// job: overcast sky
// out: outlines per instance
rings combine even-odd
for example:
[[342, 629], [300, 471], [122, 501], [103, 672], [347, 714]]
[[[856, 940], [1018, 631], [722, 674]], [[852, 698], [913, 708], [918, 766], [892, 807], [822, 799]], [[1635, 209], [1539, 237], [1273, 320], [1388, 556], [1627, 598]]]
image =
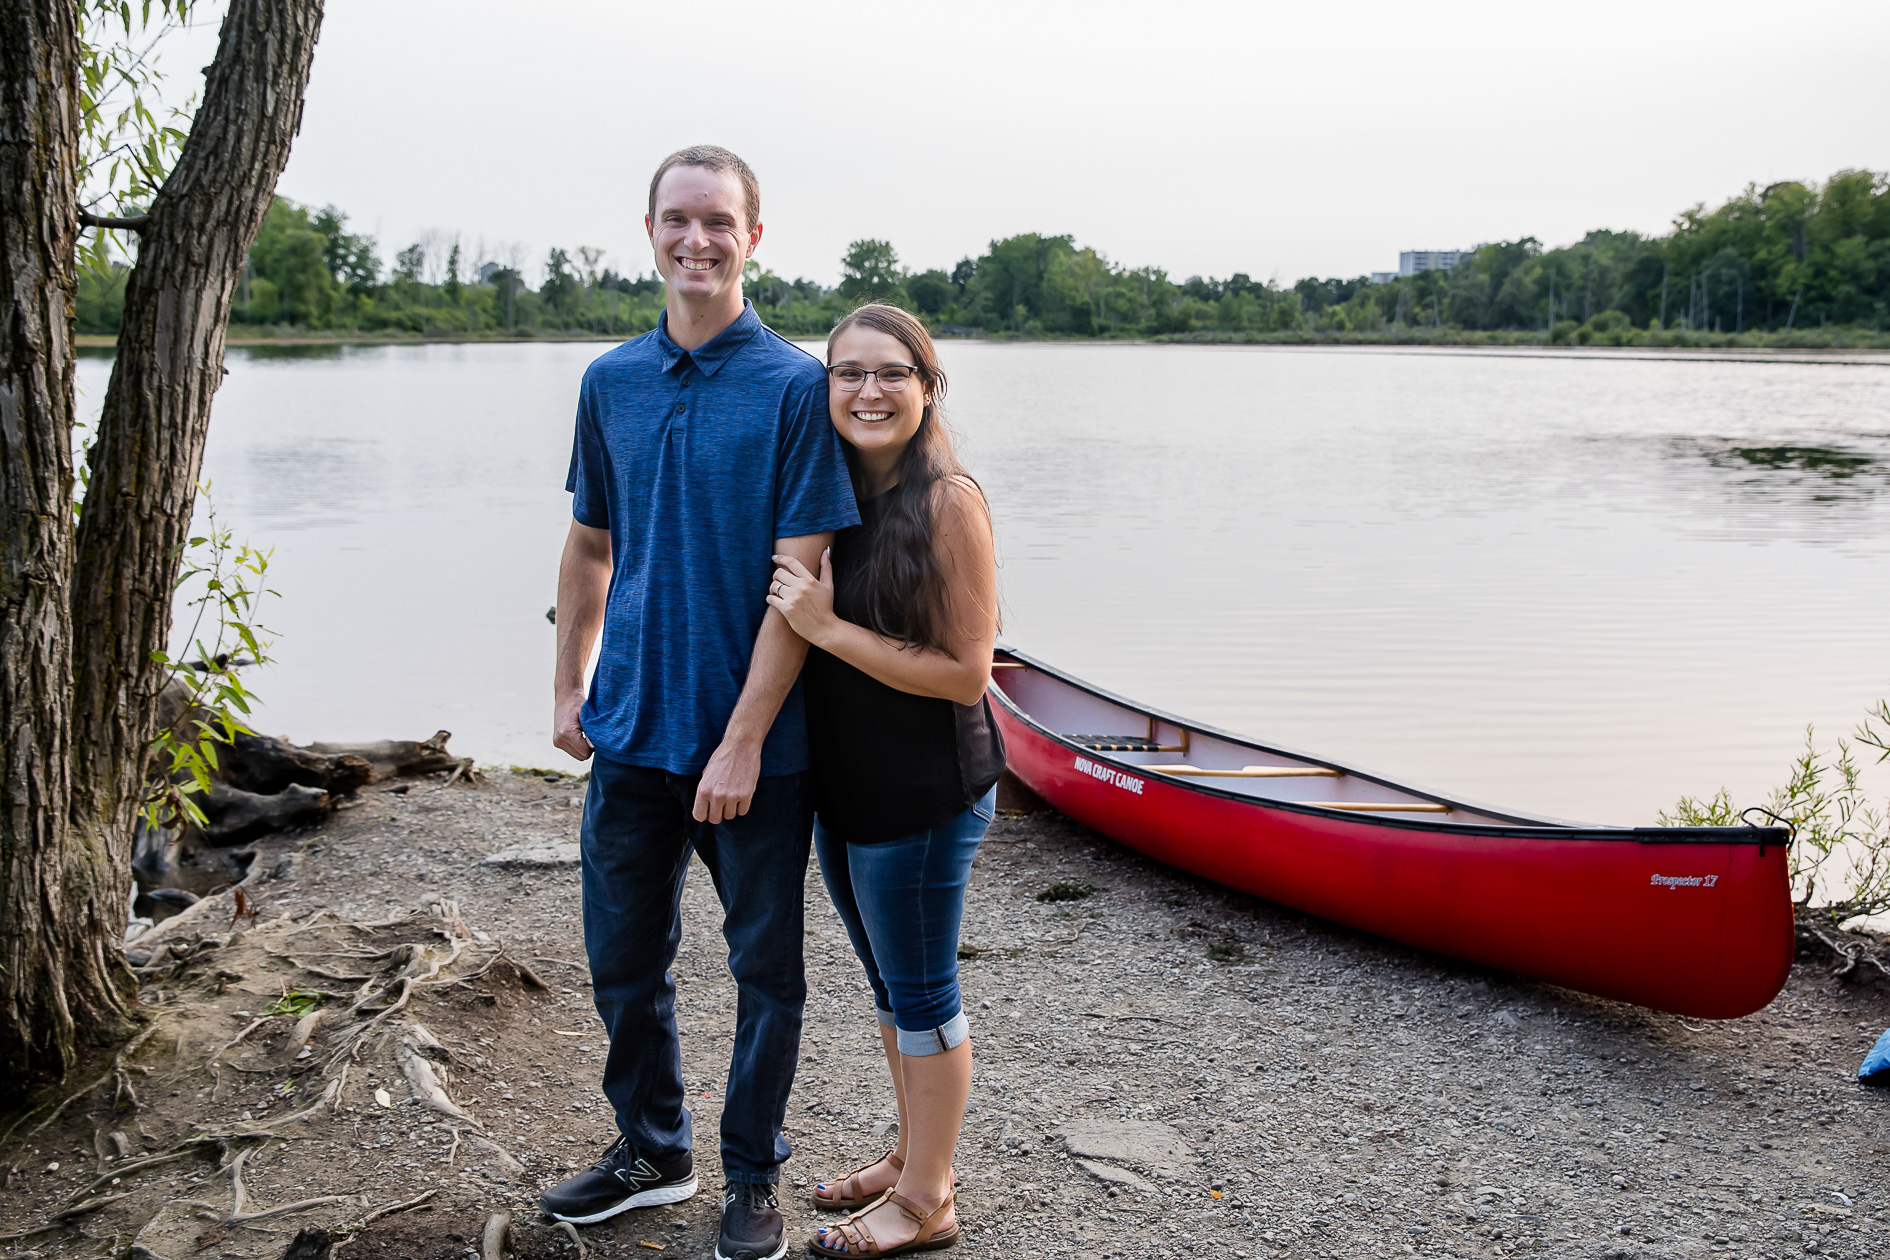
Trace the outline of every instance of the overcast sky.
[[[1163, 266], [1171, 275], [1346, 276], [1395, 267], [1401, 248], [1453, 248], [1528, 235], [1560, 245], [1597, 226], [1660, 233], [1683, 207], [1720, 201], [1750, 182], [1822, 178], [1842, 167], [1890, 168], [1890, 5], [1877, 0], [1539, 5], [1353, 0], [1348, 4], [1033, 2], [858, 3], [730, 0], [715, 5], [603, 0], [329, 0], [301, 134], [279, 191], [299, 201], [336, 204], [381, 242], [383, 260], [428, 228], [520, 246], [537, 263], [550, 245], [602, 247], [619, 271], [650, 268], [641, 222], [649, 173], [664, 154], [691, 142], [723, 143], [759, 173], [766, 231], [759, 258], [779, 273], [834, 282], [848, 241], [887, 238], [908, 268], [943, 267], [1015, 232], [1067, 233], [1124, 264]], [[174, 81], [193, 86], [214, 45], [214, 16], [165, 54]]]

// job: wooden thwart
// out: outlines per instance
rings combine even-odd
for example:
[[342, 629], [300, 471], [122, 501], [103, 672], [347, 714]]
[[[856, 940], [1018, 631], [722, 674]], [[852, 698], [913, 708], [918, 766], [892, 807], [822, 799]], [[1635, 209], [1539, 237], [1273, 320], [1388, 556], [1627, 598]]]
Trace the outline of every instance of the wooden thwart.
[[1404, 812], [1445, 813], [1450, 812], [1450, 806], [1433, 802], [1335, 802], [1307, 801], [1293, 803], [1318, 808], [1355, 812]]
[[1322, 777], [1341, 777], [1342, 772], [1325, 767], [1263, 766], [1248, 766], [1238, 769], [1219, 769], [1203, 768], [1185, 765], [1162, 765], [1143, 767], [1150, 770], [1166, 774], [1189, 777], [1232, 777], [1255, 778]]

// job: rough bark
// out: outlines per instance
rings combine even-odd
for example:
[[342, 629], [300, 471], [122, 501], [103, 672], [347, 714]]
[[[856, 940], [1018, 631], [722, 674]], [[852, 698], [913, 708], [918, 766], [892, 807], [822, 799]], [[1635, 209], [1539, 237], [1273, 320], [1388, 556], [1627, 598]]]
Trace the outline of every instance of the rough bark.
[[132, 1017], [129, 976], [120, 945], [129, 895], [129, 860], [163, 674], [150, 655], [166, 645], [172, 591], [190, 521], [212, 397], [223, 375], [224, 332], [235, 287], [296, 132], [322, 11], [321, 0], [232, 0], [190, 137], [142, 226], [138, 262], [129, 279], [119, 349], [90, 460], [91, 478], [76, 540], [71, 529], [72, 309], [76, 231], [78, 19], [74, 0], [10, 0], [0, 6], [0, 274], [7, 304], [1, 377], [0, 583], [6, 623], [0, 631], [0, 750], [3, 772], [0, 859], [0, 1104], [73, 1065], [79, 1042], [121, 1036]]
[[213, 396], [224, 374], [224, 338], [234, 291], [299, 126], [304, 92], [321, 19], [321, 0], [233, 0], [222, 27], [217, 56], [207, 75], [203, 101], [177, 163], [153, 202], [128, 284], [118, 351], [90, 458], [91, 479], [81, 519], [73, 594], [74, 664], [74, 820], [126, 839], [140, 801], [164, 671], [150, 656], [166, 646], [173, 588], [190, 522]]
[[73, 297], [77, 217], [79, 23], [71, 0], [19, 0], [0, 5], [0, 300], [6, 302], [0, 334], [0, 821], [0, 1029], [0, 1098], [30, 1076], [63, 1075], [75, 1056], [75, 1019], [94, 1026], [124, 1021], [128, 974], [76, 940], [69, 906], [113, 889], [112, 863], [94, 847], [68, 845], [67, 819], [71, 626], [67, 590], [73, 552], [71, 439], [74, 419]]

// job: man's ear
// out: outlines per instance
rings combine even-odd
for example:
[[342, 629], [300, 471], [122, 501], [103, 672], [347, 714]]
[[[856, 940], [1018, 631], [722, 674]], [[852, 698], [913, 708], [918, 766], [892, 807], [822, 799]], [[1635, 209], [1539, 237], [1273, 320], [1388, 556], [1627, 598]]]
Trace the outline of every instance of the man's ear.
[[748, 235], [747, 249], [745, 259], [752, 258], [761, 241], [764, 228], [763, 224], [757, 223]]
[[653, 243], [654, 238], [652, 217], [646, 214], [643, 218], [646, 234]]

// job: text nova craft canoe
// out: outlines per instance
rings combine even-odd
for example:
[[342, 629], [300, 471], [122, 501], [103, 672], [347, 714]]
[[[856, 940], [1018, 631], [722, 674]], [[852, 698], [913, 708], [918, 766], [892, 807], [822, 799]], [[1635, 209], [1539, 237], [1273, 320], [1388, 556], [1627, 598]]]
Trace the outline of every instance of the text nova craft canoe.
[[1180, 720], [1099, 690], [1014, 650], [999, 650], [990, 688], [1013, 774], [1054, 808], [1133, 850], [1225, 885], [1330, 920], [1445, 955], [1606, 997], [1693, 1017], [1734, 1019], [1764, 1007], [1783, 987], [1796, 945], [1787, 874], [1788, 831], [1781, 827], [1623, 828], [1584, 826], [1502, 812]]

